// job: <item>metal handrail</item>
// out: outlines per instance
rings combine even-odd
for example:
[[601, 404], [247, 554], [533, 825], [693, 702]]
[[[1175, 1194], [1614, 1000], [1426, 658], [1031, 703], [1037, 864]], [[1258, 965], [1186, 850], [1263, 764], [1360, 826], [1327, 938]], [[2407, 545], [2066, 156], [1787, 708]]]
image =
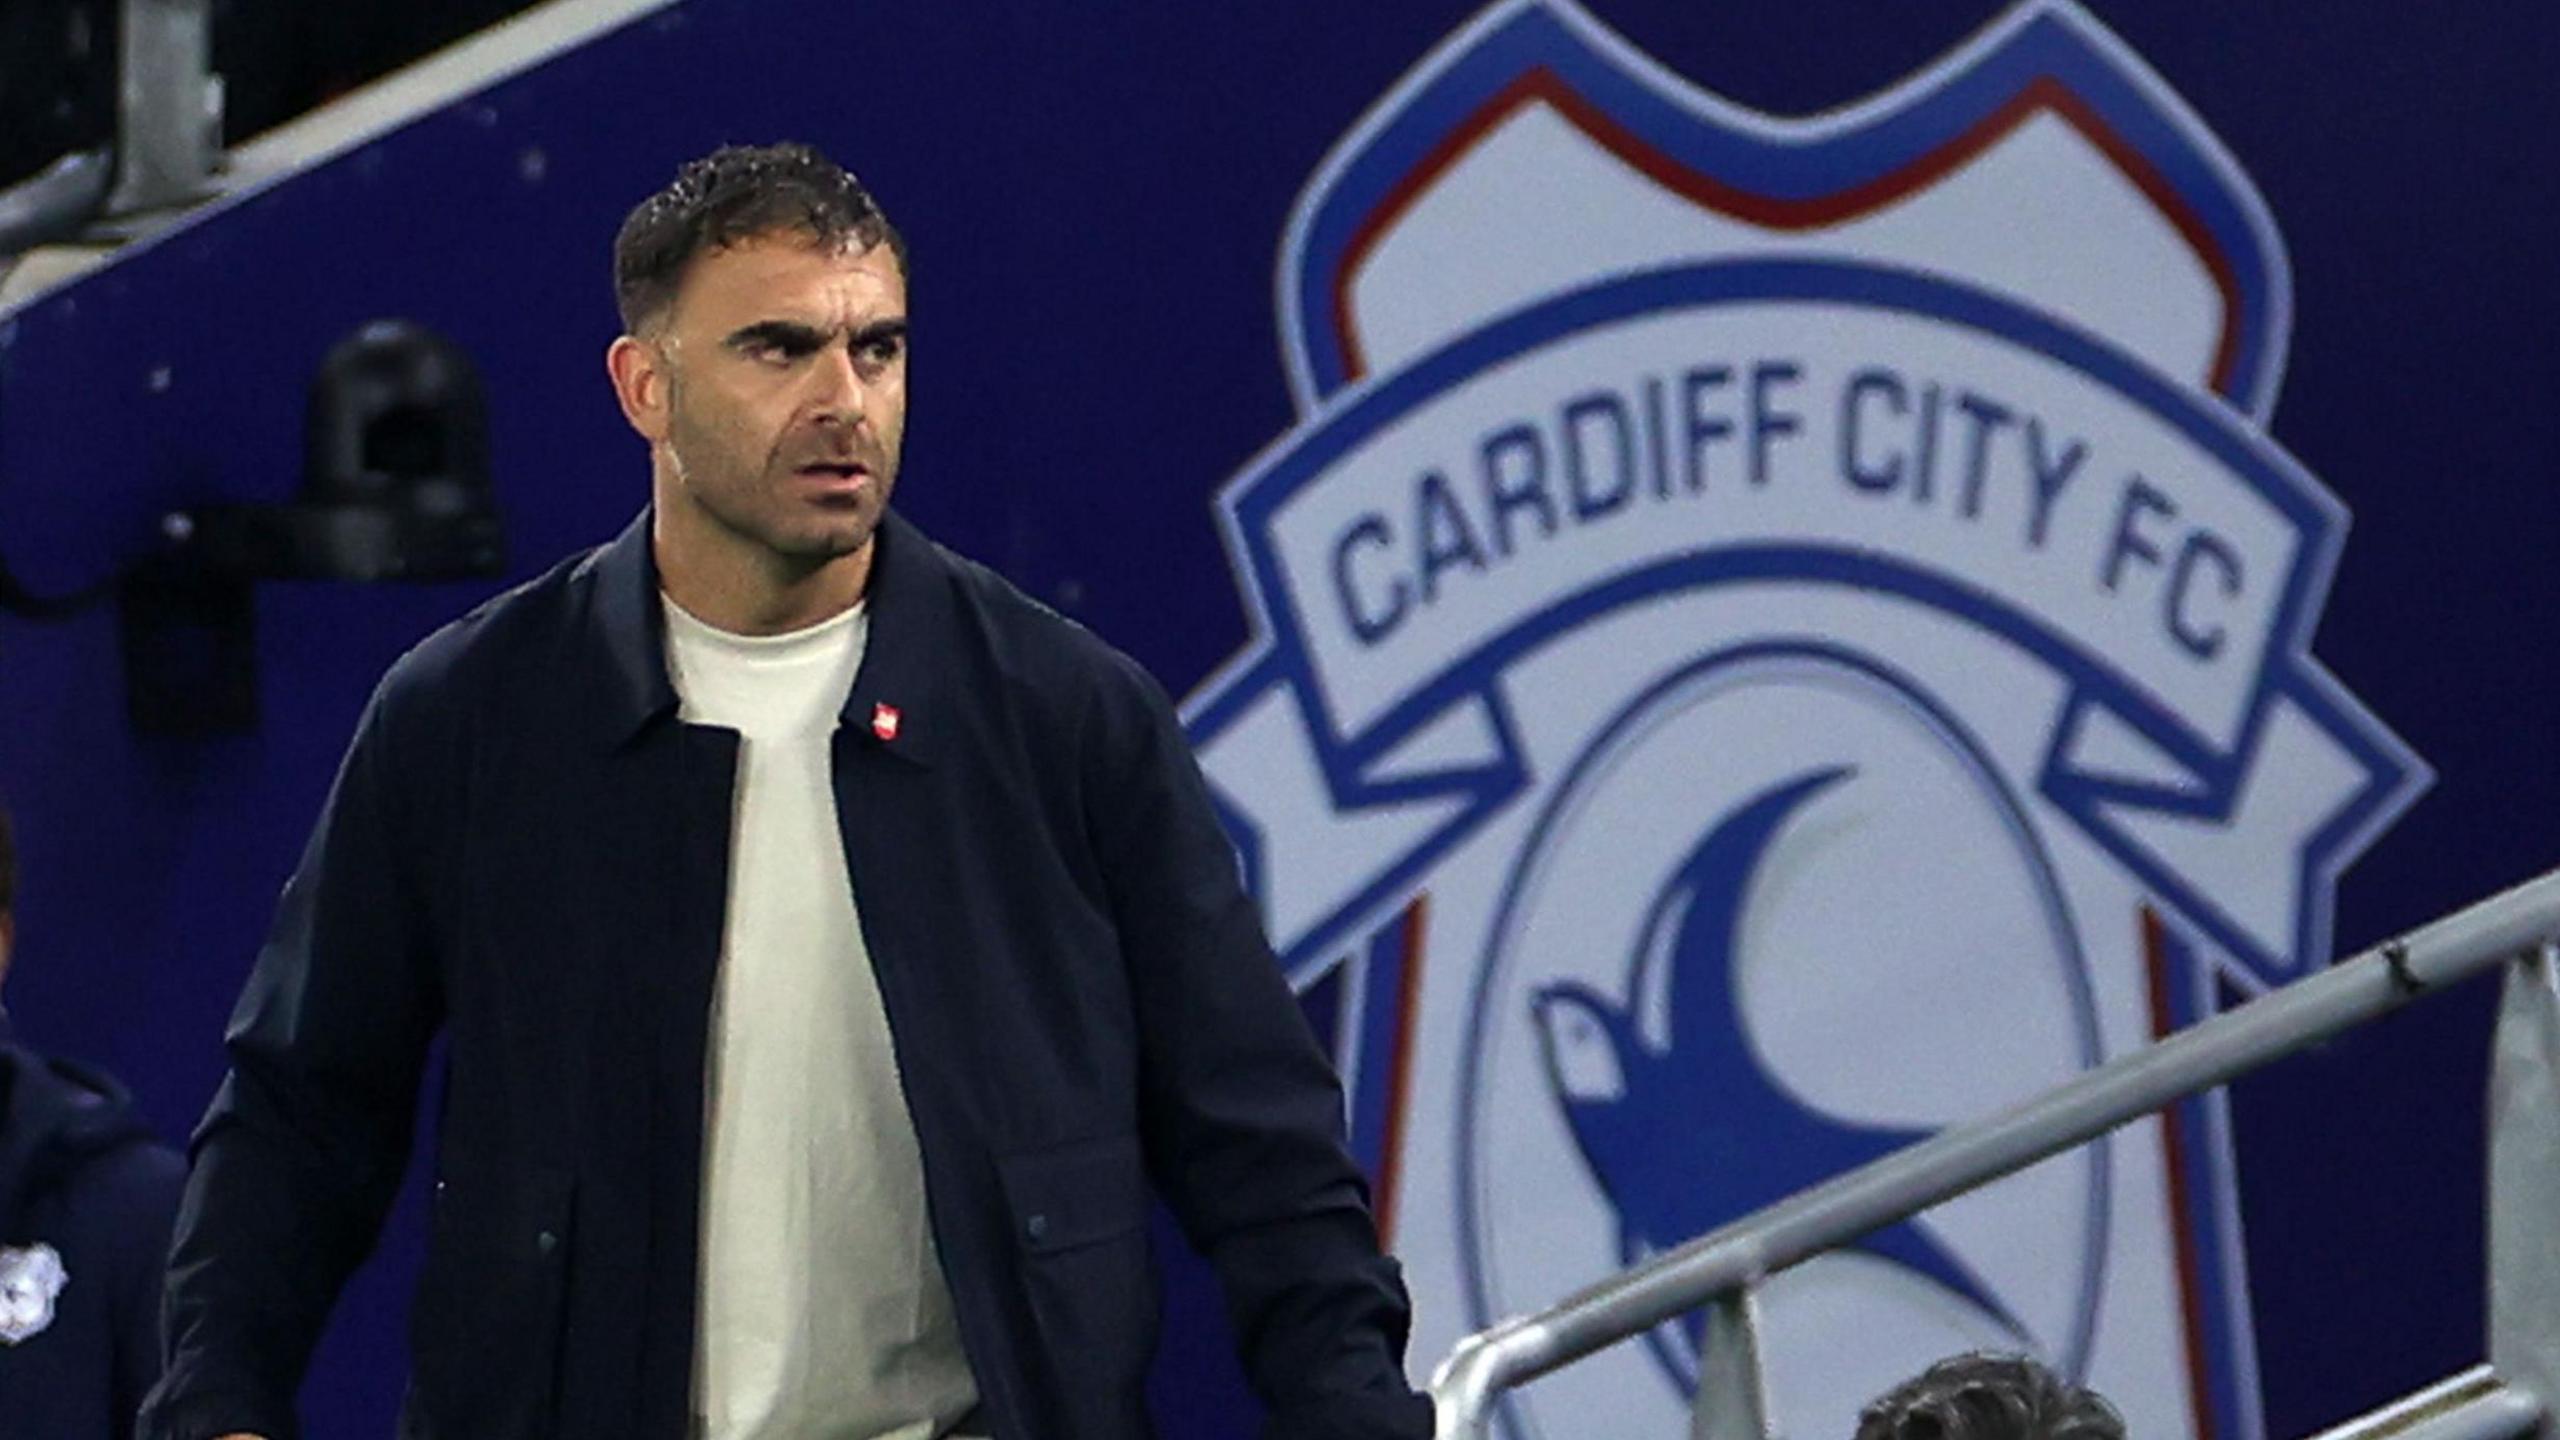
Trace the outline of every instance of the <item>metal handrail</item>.
[[[2421, 994], [2529, 954], [2560, 939], [2560, 871], [2554, 871], [2082, 1075], [1999, 1115], [1946, 1131], [1746, 1216], [1529, 1316], [1507, 1319], [1461, 1340], [1432, 1378], [1440, 1440], [1481, 1440], [1499, 1394], [1698, 1307], [1715, 1304], [1701, 1374], [1757, 1375], [1747, 1295], [1767, 1276], [2147, 1115], [2174, 1102], [2392, 1011]], [[1766, 1433], [1755, 1392], [1721, 1400], [1702, 1389], [1697, 1435]], [[2550, 1049], [2560, 1007], [2551, 1001], [2553, 957], [2544, 953], [2535, 979], [2510, 984], [2510, 1010], [2522, 995], [2539, 1018], [2519, 1023]], [[2560, 1302], [2509, 1294], [2510, 1302], [2547, 1309]], [[2560, 1336], [2560, 1325], [2538, 1312], [2534, 1320]], [[2547, 1246], [2534, 1254], [2560, 1264], [2560, 1253]], [[2544, 1410], [2522, 1391], [2537, 1425]], [[2502, 1019], [2501, 1065], [2511, 1045]], [[2493, 1353], [2502, 1370], [2517, 1368]]]
[[2534, 1398], [2501, 1379], [2491, 1366], [2484, 1364], [2319, 1434], [2313, 1440], [2497, 1440], [2531, 1431], [2542, 1419], [2542, 1407]]
[[35, 175], [0, 191], [0, 264], [29, 249], [77, 234], [105, 210], [114, 172], [112, 152], [99, 150], [64, 154]]
[[188, 205], [206, 198], [221, 151], [222, 79], [211, 71], [211, 0], [124, 0], [120, 10], [116, 134], [105, 147], [64, 153], [36, 174], [0, 192], [0, 268], [23, 251], [72, 237], [103, 217]]

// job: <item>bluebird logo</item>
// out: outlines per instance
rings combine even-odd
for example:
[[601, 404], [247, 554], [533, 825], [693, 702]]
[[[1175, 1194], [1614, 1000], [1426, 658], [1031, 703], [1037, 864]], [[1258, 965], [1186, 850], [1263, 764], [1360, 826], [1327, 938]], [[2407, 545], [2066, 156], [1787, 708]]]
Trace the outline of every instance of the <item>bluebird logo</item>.
[[[1630, 1006], [1571, 980], [1541, 989], [1533, 1000], [1549, 1074], [1579, 1150], [1620, 1221], [1622, 1259], [1630, 1263], [1704, 1233], [1716, 1225], [1925, 1137], [1926, 1131], [1842, 1122], [1804, 1104], [1758, 1065], [1736, 1003], [1736, 953], [1746, 892], [1780, 826], [1808, 800], [1848, 776], [1845, 767], [1830, 767], [1790, 780], [1752, 799], [1710, 829], [1650, 905], [1631, 965], [1629, 993], [1641, 991], [1648, 963], [1670, 970], [1671, 1040], [1658, 1051], [1638, 1036]], [[1940, 1284], [2014, 1331], [2019, 1328], [1996, 1296], [1963, 1259], [1915, 1223], [1902, 1222], [1867, 1237], [1863, 1249]], [[1659, 1163], [1665, 1138], [1687, 1134], [1682, 1167]]]
[[[1227, 486], [1218, 510], [1256, 636], [1187, 706], [1191, 732], [1291, 978], [1333, 1022], [1359, 1149], [1417, 1297], [1417, 1360], [1790, 1193], [2049, 1086], [2325, 958], [2336, 877], [2427, 784], [2427, 770], [2309, 650], [2347, 516], [2269, 432], [2290, 321], [2290, 279], [2275, 223], [2237, 162], [2142, 60], [2068, 0], [2027, 0], [1926, 69], [1861, 104], [1801, 121], [1755, 113], [1685, 83], [1565, 0], [1504, 0], [1449, 37], [1369, 112], [1310, 180], [1283, 239], [1278, 306], [1299, 422]], [[2224, 1110], [2212, 1096], [1952, 1201], [1773, 1279], [1763, 1292], [1764, 1354], [1777, 1422], [1796, 1433], [1848, 1433], [1857, 1401], [1955, 1348], [2028, 1348], [2110, 1392], [2148, 1434], [2259, 1440], [2256, 1378]], [[1695, 1329], [1676, 1323], [1510, 1396], [1499, 1418], [1511, 1440], [1678, 1428], [1697, 1380]]]
[[[1455, 1238], [1468, 1313], [1499, 1317], [1529, 1294], [1566, 1291], [2082, 1068], [2102, 1054], [2097, 1000], [2063, 880], [1990, 750], [1907, 672], [1826, 639], [1756, 639], [1683, 662], [1605, 715], [1561, 769], [1494, 894], [1459, 1066]], [[1836, 1308], [1869, 1338], [1891, 1334], [1914, 1348], [2033, 1347], [2076, 1369], [2090, 1360], [2114, 1203], [2111, 1141], [2044, 1167], [1997, 1199], [1896, 1224], [1773, 1284], [1765, 1307], [1774, 1333], [1797, 1334]], [[1645, 1338], [1668, 1396], [1686, 1395], [1696, 1376], [1694, 1321]]]

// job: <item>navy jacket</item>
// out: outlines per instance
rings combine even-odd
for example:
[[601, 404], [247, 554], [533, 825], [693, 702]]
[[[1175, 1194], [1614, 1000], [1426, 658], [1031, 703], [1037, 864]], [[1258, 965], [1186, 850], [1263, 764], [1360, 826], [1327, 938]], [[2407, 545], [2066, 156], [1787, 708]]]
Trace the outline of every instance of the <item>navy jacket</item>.
[[[374, 696], [233, 1019], [230, 1073], [201, 1128], [170, 1276], [171, 1366], [147, 1416], [153, 1437], [192, 1440], [234, 1429], [292, 1436], [292, 1398], [331, 1298], [373, 1238], [404, 1162], [423, 1054], [440, 1028], [450, 1048], [428, 1259], [410, 1319], [414, 1374], [403, 1434], [447, 1440], [680, 1440], [689, 1416], [708, 1013], [723, 924], [737, 735], [677, 720], [645, 513], [622, 537], [449, 625], [395, 665]], [[1431, 1409], [1401, 1377], [1407, 1302], [1340, 1141], [1339, 1087], [1277, 970], [1170, 705], [1136, 664], [890, 515], [877, 535], [868, 648], [835, 737], [833, 775], [844, 846], [921, 1150], [928, 1207], [987, 1421], [998, 1440], [1121, 1440], [1149, 1433], [1142, 1394], [1158, 1309], [1143, 1225], [1150, 1179], [1220, 1275], [1271, 1436], [1321, 1440], [1428, 1435]]]
[[123, 1440], [133, 1434], [135, 1412], [160, 1368], [159, 1287], [183, 1174], [182, 1162], [131, 1114], [123, 1088], [101, 1074], [15, 1046], [0, 1027], [0, 1286], [15, 1281], [24, 1292], [23, 1309], [0, 1304], [0, 1434], [52, 1440]]

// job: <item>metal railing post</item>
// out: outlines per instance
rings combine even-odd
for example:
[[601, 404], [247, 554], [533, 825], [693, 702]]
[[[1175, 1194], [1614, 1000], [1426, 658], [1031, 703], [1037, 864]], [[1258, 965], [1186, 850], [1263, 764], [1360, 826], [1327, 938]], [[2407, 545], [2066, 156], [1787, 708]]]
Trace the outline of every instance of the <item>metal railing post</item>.
[[1486, 1440], [1491, 1432], [1491, 1414], [1509, 1375], [1523, 1368], [1524, 1358], [1511, 1352], [1525, 1348], [1527, 1356], [1535, 1356], [1540, 1337], [1520, 1321], [1512, 1321], [1466, 1336], [1435, 1370], [1430, 1386], [1435, 1403], [1435, 1440]]
[[1693, 1408], [1690, 1440], [1771, 1440], [1757, 1332], [1755, 1291], [1747, 1287], [1718, 1296], [1708, 1307], [1701, 1348], [1699, 1385]]
[[122, 0], [119, 58], [118, 134], [114, 150], [118, 174], [108, 208], [119, 214], [191, 203], [204, 197], [219, 152], [222, 103], [221, 80], [211, 72], [210, 0]]
[[2508, 965], [2495, 1034], [2489, 1100], [2488, 1249], [2489, 1363], [2509, 1385], [2532, 1396], [2544, 1408], [2540, 1434], [2554, 1434], [2551, 1407], [2560, 1397], [2560, 946], [2545, 944], [2537, 953]]

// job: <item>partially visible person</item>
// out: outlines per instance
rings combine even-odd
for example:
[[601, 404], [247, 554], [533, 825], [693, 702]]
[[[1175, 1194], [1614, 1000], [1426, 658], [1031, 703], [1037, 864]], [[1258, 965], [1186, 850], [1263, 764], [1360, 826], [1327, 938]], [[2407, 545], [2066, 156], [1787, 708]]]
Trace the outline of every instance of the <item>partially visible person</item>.
[[2043, 1364], [2024, 1355], [1972, 1352], [1943, 1360], [1869, 1403], [1861, 1412], [1853, 1440], [2126, 1440], [2125, 1422], [2114, 1406], [2095, 1392], [2067, 1381]]
[[[327, 1314], [397, 1191], [431, 1039], [446, 1040], [428, 1257], [409, 1313], [413, 1380], [400, 1434], [430, 1440], [1153, 1440], [1145, 1386], [1160, 1316], [1147, 1219], [1151, 1187], [1218, 1274], [1269, 1440], [1428, 1440], [1434, 1410], [1403, 1373], [1409, 1302], [1344, 1141], [1341, 1085], [1284, 980], [1170, 699], [1136, 662], [913, 527], [889, 505], [903, 451], [909, 345], [905, 246], [868, 190], [807, 145], [717, 149], [630, 213], [612, 265], [625, 331], [604, 352], [616, 399], [648, 453], [649, 505], [618, 538], [479, 608], [398, 661], [375, 694], [234, 1015], [230, 1074], [200, 1129], [169, 1280], [170, 1365], [146, 1412], [153, 1440], [292, 1439], [294, 1399]], [[1109, 481], [1101, 457], [1060, 457], [1074, 486]]]
[[[127, 1440], [143, 1396], [160, 1372], [159, 1299], [166, 1254], [183, 1178], [183, 1162], [132, 1114], [125, 1089], [104, 1074], [19, 1046], [0, 1010], [0, 1434], [44, 1440]], [[0, 982], [5, 980], [16, 937], [17, 854], [7, 811], [0, 807]]]

